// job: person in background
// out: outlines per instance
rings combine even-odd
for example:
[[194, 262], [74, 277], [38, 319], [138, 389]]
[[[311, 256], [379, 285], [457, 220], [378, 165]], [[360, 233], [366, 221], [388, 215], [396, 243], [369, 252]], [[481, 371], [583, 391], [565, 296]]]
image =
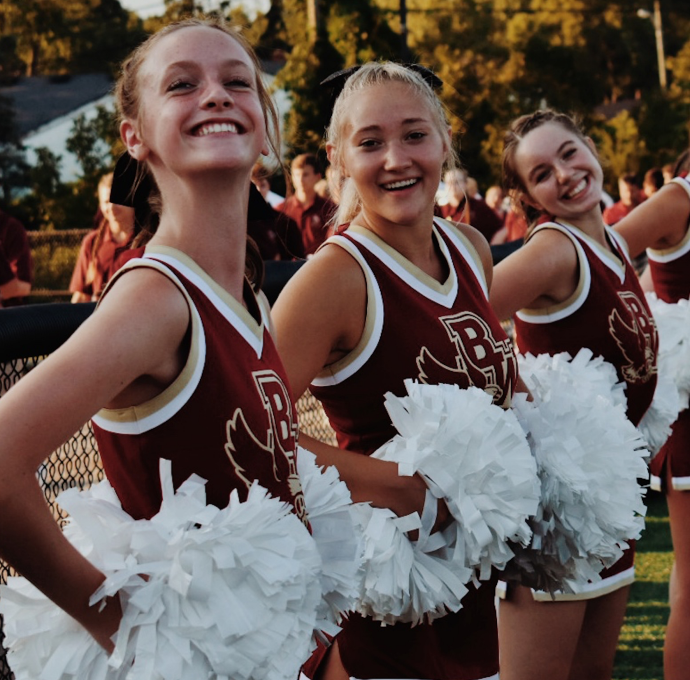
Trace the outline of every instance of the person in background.
[[252, 172], [252, 184], [256, 189], [250, 192], [250, 199], [248, 219], [248, 234], [255, 242], [264, 260], [291, 260], [304, 258], [304, 249], [299, 226], [286, 214], [273, 208], [265, 198], [269, 188], [266, 170], [260, 162], [254, 165]]
[[22, 304], [31, 291], [33, 280], [33, 261], [29, 241], [25, 228], [21, 222], [4, 211], [0, 210], [0, 307], [10, 307]]
[[639, 181], [636, 175], [631, 173], [627, 173], [619, 177], [618, 182], [619, 200], [603, 211], [603, 217], [605, 224], [612, 226], [630, 212], [644, 200]]
[[501, 221], [501, 223], [504, 223], [507, 213], [504, 206], [504, 202], [505, 196], [502, 187], [494, 185], [487, 188], [485, 199], [485, 203], [494, 211]]
[[502, 227], [501, 220], [489, 206], [480, 198], [474, 198], [467, 192], [467, 174], [463, 169], [455, 168], [445, 172], [443, 179], [445, 186], [447, 201], [444, 205], [437, 206], [436, 213], [440, 216], [453, 222], [470, 224], [481, 233], [489, 242]]
[[319, 247], [327, 238], [329, 229], [328, 225], [334, 214], [337, 206], [331, 201], [318, 195], [316, 191], [316, 185], [323, 178], [317, 157], [312, 154], [301, 154], [294, 158], [291, 164], [291, 177], [294, 193], [283, 202], [277, 206], [277, 210], [283, 212], [296, 222], [300, 228], [305, 255], [308, 257], [314, 254]]
[[99, 298], [107, 283], [117, 253], [131, 242], [134, 233], [135, 217], [134, 208], [110, 202], [110, 194], [113, 182], [113, 173], [108, 173], [101, 178], [98, 187], [99, 210], [102, 216], [99, 227], [91, 231], [83, 239], [69, 286], [73, 303], [95, 301]]
[[260, 160], [256, 164], [252, 172], [252, 181], [259, 190], [265, 201], [274, 208], [285, 200], [283, 197], [271, 190], [270, 178], [270, 174]]
[[665, 182], [663, 173], [661, 169], [656, 167], [648, 170], [645, 174], [643, 179], [642, 192], [645, 199], [649, 198], [663, 186]]
[[662, 172], [664, 180], [664, 184], [666, 184], [673, 180], [674, 176], [674, 163], [668, 163], [662, 166]]

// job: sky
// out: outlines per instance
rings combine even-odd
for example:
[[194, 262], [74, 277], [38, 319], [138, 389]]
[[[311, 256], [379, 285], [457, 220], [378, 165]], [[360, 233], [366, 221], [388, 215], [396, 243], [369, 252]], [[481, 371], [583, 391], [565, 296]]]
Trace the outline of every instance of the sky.
[[[131, 11], [135, 11], [143, 18], [163, 14], [165, 6], [164, 0], [120, 0], [120, 4], [125, 8]], [[270, 6], [270, 0], [232, 0], [231, 7], [242, 4], [250, 19], [253, 19], [257, 11], [267, 12]], [[219, 4], [219, 0], [197, 0], [197, 4], [201, 5], [206, 10], [216, 9]]]

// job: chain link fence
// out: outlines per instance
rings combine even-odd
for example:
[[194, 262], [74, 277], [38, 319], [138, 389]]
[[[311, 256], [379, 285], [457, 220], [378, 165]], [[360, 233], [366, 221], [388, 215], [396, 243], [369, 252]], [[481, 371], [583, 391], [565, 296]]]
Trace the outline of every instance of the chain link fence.
[[[3, 324], [5, 336], [0, 331], [0, 398], [19, 380], [62, 343], [90, 312], [94, 305], [51, 305], [30, 306], [24, 309], [2, 310], [3, 320], [10, 320]], [[63, 491], [70, 487], [86, 488], [103, 479], [104, 474], [90, 421], [85, 424], [44, 462], [37, 472], [44, 494], [57, 522], [63, 524], [67, 516], [56, 503], [57, 496]], [[335, 436], [318, 402], [307, 393], [298, 401], [297, 406], [300, 428], [304, 433], [334, 444]], [[0, 680], [13, 680], [14, 676], [7, 662], [6, 653], [2, 644], [4, 637], [0, 618]], [[0, 561], [0, 583], [5, 583], [13, 571], [5, 564]], [[19, 317], [31, 313], [33, 318], [29, 324]], [[8, 337], [7, 325], [16, 327], [12, 337]], [[38, 327], [42, 338], [35, 338]]]

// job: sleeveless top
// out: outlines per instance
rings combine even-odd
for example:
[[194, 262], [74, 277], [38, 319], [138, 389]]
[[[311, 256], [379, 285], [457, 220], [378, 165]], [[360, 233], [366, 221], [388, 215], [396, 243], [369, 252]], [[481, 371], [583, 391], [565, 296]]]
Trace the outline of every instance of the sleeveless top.
[[[688, 225], [685, 235], [681, 242], [671, 248], [663, 250], [647, 249], [648, 262], [657, 297], [667, 303], [674, 303], [682, 299], [690, 299], [690, 225]], [[684, 188], [690, 198], [690, 180], [678, 177], [671, 180]]]
[[147, 249], [143, 258], [131, 260], [114, 277], [111, 284], [132, 269], [143, 267], [155, 269], [175, 284], [185, 298], [190, 311], [189, 351], [185, 365], [178, 377], [161, 394], [139, 405], [116, 410], [102, 409], [93, 419], [94, 430], [106, 474], [127, 512], [135, 518], [150, 518], [159, 510], [162, 499], [159, 476], [159, 459], [172, 460], [173, 481], [176, 488], [194, 472], [206, 480], [207, 502], [222, 508], [228, 505], [230, 491], [236, 488], [242, 501], [254, 479], [274, 496], [288, 503], [299, 517], [306, 521], [303, 496], [296, 468], [296, 412], [287, 387], [287, 378], [268, 330], [267, 311], [262, 309], [247, 282], [244, 293], [247, 310], [214, 281], [189, 257], [174, 249], [161, 246]]
[[[509, 406], [517, 377], [517, 362], [510, 342], [488, 303], [488, 293], [482, 264], [472, 244], [461, 232], [445, 221], [437, 218], [432, 236], [450, 271], [445, 282], [437, 283], [370, 231], [355, 226], [326, 242], [344, 248], [359, 264], [366, 278], [367, 302], [365, 331], [358, 345], [351, 353], [326, 369], [311, 384], [312, 393], [322, 402], [342, 448], [368, 455], [396, 434], [384, 406], [384, 394], [389, 391], [401, 396], [405, 394], [403, 380], [410, 378], [429, 384], [450, 383], [466, 387], [475, 385], [493, 394], [495, 404]], [[498, 676], [498, 646], [494, 600], [495, 578], [471, 589], [463, 600], [463, 609], [429, 624], [385, 626], [361, 615], [350, 615], [337, 639], [342, 662], [349, 675], [358, 678], [433, 678], [437, 680], [473, 680]]]
[[606, 228], [607, 237], [614, 252], [604, 249], [592, 239], [573, 226], [565, 223], [545, 223], [534, 230], [531, 237], [543, 229], [555, 229], [567, 236], [575, 247], [579, 265], [579, 283], [573, 294], [562, 303], [543, 309], [523, 309], [515, 314], [516, 341], [520, 351], [524, 353], [553, 355], [564, 351], [573, 356], [585, 346], [615, 367], [619, 377], [626, 382], [627, 407], [628, 417], [636, 426], [651, 403], [656, 388], [658, 339], [654, 321], [622, 241], [612, 229]]

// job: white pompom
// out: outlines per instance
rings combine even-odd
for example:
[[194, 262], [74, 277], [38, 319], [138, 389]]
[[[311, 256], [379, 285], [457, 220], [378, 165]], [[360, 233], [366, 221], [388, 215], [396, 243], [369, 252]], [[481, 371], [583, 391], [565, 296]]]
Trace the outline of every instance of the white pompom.
[[567, 354], [520, 357], [520, 374], [535, 400], [529, 403], [524, 395], [516, 395], [513, 405], [529, 435], [541, 479], [542, 497], [539, 512], [532, 520], [533, 540], [527, 551], [518, 547], [511, 568], [523, 583], [542, 590], [572, 590], [571, 586], [597, 580], [599, 572], [619, 559], [628, 540], [638, 538], [644, 526], [644, 489], [638, 480], [648, 479], [644, 443], [638, 431], [627, 418], [613, 367], [598, 359], [593, 359], [590, 350], [583, 350], [572, 360]]
[[[363, 592], [356, 610], [385, 622], [405, 621], [414, 623], [439, 617], [462, 608], [461, 599], [467, 593], [466, 583], [490, 578], [492, 567], [502, 569], [513, 555], [509, 542], [529, 543], [530, 533], [526, 520], [537, 510], [539, 488], [535, 464], [523, 431], [513, 414], [493, 404], [491, 396], [478, 388], [463, 390], [453, 385], [425, 385], [409, 380], [404, 382], [409, 396], [399, 398], [387, 393], [386, 407], [399, 434], [374, 453], [373, 457], [398, 463], [399, 475], [408, 476], [418, 473], [424, 478], [432, 494], [430, 505], [436, 506], [436, 497], [444, 499], [454, 519], [444, 530], [430, 535], [418, 514], [400, 518], [390, 511], [358, 504], [365, 540], [365, 575]], [[425, 539], [413, 542], [407, 538], [406, 532], [421, 529]]]
[[317, 628], [330, 635], [335, 635], [339, 629], [337, 625], [345, 613], [353, 610], [360, 591], [362, 576], [362, 546], [361, 533], [355, 525], [355, 519], [350, 492], [345, 483], [341, 481], [337, 470], [334, 466], [322, 467], [317, 465], [315, 454], [299, 446], [297, 454], [297, 467], [305, 499], [305, 503], [313, 536], [322, 559], [321, 577], [323, 598], [318, 611]]
[[375, 508], [364, 502], [353, 505], [363, 537], [364, 547], [364, 572], [360, 595], [355, 607], [355, 611], [386, 624], [401, 622], [416, 624], [442, 617], [461, 608], [461, 600], [468, 591], [465, 584], [472, 578], [472, 571], [464, 566], [448, 545], [452, 538], [438, 533], [432, 535], [433, 544], [429, 541], [423, 544], [410, 540], [406, 532], [420, 529], [421, 522], [418, 514], [399, 517], [389, 509]]
[[108, 578], [91, 599], [93, 606], [106, 596], [120, 594], [124, 615], [115, 640], [115, 652], [109, 657], [85, 631], [23, 579], [13, 579], [1, 593], [0, 610], [5, 617], [9, 662], [19, 680], [195, 680], [207, 677], [272, 680], [293, 679], [309, 653], [321, 592], [319, 577], [321, 561], [316, 546], [303, 523], [280, 501], [255, 484], [243, 503], [233, 491], [228, 507], [221, 509], [205, 504], [204, 481], [194, 475], [173, 494], [169, 461], [161, 461], [163, 500], [160, 512], [149, 521], [134, 521], [122, 511], [105, 482], [81, 494], [74, 489], [61, 495], [60, 503], [71, 516], [66, 534]]
[[646, 442], [652, 458], [658, 453], [667, 440], [671, 433], [673, 424], [677, 419], [681, 409], [681, 397], [676, 383], [671, 376], [662, 371], [660, 367], [657, 377], [657, 383], [652, 402], [637, 426]]
[[647, 300], [655, 320], [659, 335], [659, 354], [658, 363], [660, 375], [669, 376], [674, 380], [680, 394], [681, 404], [681, 410], [687, 408], [690, 397], [690, 300], [682, 299], [673, 304], [667, 303], [659, 299], [652, 293], [647, 293]]

